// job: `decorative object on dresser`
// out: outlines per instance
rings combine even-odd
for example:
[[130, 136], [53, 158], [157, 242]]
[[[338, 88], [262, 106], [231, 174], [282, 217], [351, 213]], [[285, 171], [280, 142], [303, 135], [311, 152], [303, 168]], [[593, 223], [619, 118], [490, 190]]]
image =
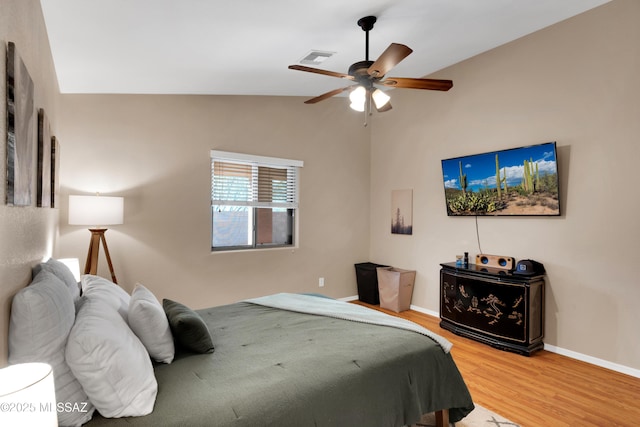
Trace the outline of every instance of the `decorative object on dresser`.
[[85, 265], [84, 274], [89, 274], [96, 275], [97, 269], [100, 241], [103, 244], [106, 258], [113, 282], [117, 283], [107, 244], [106, 245], [105, 232], [108, 230], [102, 226], [123, 224], [123, 217], [124, 201], [123, 197], [91, 196], [69, 195], [69, 225], [90, 225], [91, 238], [87, 258]]
[[530, 276], [541, 275], [545, 273], [544, 266], [540, 263], [533, 260], [519, 260], [516, 266], [513, 273], [521, 275]]
[[462, 336], [468, 337], [500, 349], [527, 355], [543, 348], [544, 324], [544, 275], [521, 276], [507, 269], [471, 264], [467, 268], [458, 266], [454, 263], [441, 264], [440, 277], [440, 309], [441, 327]]
[[512, 270], [515, 268], [515, 261], [513, 257], [501, 255], [477, 254], [476, 257], [476, 265], [482, 265], [497, 268]]

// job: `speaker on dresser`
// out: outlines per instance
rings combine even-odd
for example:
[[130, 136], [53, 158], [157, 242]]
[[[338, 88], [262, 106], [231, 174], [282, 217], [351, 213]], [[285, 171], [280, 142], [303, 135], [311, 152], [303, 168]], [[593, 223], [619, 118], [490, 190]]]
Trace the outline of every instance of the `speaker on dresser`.
[[476, 254], [476, 265], [478, 265], [504, 269], [513, 270], [515, 266], [515, 261], [513, 257], [498, 255], [480, 254]]

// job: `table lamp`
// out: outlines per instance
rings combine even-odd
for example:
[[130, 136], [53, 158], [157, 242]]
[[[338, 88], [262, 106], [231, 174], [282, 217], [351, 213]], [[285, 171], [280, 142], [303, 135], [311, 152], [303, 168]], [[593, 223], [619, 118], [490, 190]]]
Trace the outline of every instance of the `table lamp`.
[[114, 271], [105, 237], [105, 233], [108, 229], [103, 226], [112, 225], [123, 224], [123, 197], [113, 197], [97, 195], [91, 196], [69, 195], [69, 225], [88, 225], [93, 227], [88, 229], [91, 233], [91, 238], [87, 258], [85, 265], [84, 274], [90, 274], [95, 275], [97, 271], [98, 258], [100, 242], [102, 243], [113, 283], [117, 283]]
[[52, 367], [45, 363], [25, 363], [13, 365], [0, 369], [0, 426], [58, 426], [54, 379]]

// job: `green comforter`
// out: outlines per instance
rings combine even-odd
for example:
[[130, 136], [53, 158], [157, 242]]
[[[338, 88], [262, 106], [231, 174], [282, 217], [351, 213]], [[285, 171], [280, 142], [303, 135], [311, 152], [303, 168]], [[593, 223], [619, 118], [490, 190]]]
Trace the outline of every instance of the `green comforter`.
[[451, 356], [430, 338], [412, 331], [284, 310], [244, 302], [198, 311], [210, 329], [215, 348], [212, 354], [198, 355], [185, 353], [177, 354], [173, 364], [156, 366], [155, 371], [159, 389], [153, 414], [142, 417], [106, 420], [96, 415], [88, 426], [180, 426], [247, 427], [266, 426], [283, 427], [362, 426], [371, 427], [402, 426], [417, 422], [422, 414], [445, 408], [450, 408], [450, 422], [458, 421], [474, 408], [471, 397]]

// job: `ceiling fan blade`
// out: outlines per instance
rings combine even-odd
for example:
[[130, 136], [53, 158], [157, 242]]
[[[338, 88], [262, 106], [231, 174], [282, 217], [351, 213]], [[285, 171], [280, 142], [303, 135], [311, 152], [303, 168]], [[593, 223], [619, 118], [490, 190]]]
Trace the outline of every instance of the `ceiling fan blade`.
[[382, 78], [385, 74], [399, 63], [410, 54], [412, 53], [412, 49], [402, 44], [392, 43], [387, 48], [373, 64], [367, 70], [368, 74], [375, 78]]
[[376, 83], [389, 87], [431, 90], [447, 91], [453, 86], [453, 82], [450, 80], [426, 79], [420, 78], [410, 78], [390, 77], [382, 81]]
[[339, 94], [347, 90], [351, 89], [352, 86], [349, 86], [345, 87], [333, 90], [318, 96], [310, 99], [304, 102], [306, 104], [314, 104]]
[[298, 65], [291, 65], [287, 68], [294, 70], [298, 70], [301, 71], [308, 72], [325, 75], [329, 76], [334, 77], [342, 78], [350, 80], [354, 80], [353, 76], [347, 74], [341, 73], [325, 70], [309, 67]]

